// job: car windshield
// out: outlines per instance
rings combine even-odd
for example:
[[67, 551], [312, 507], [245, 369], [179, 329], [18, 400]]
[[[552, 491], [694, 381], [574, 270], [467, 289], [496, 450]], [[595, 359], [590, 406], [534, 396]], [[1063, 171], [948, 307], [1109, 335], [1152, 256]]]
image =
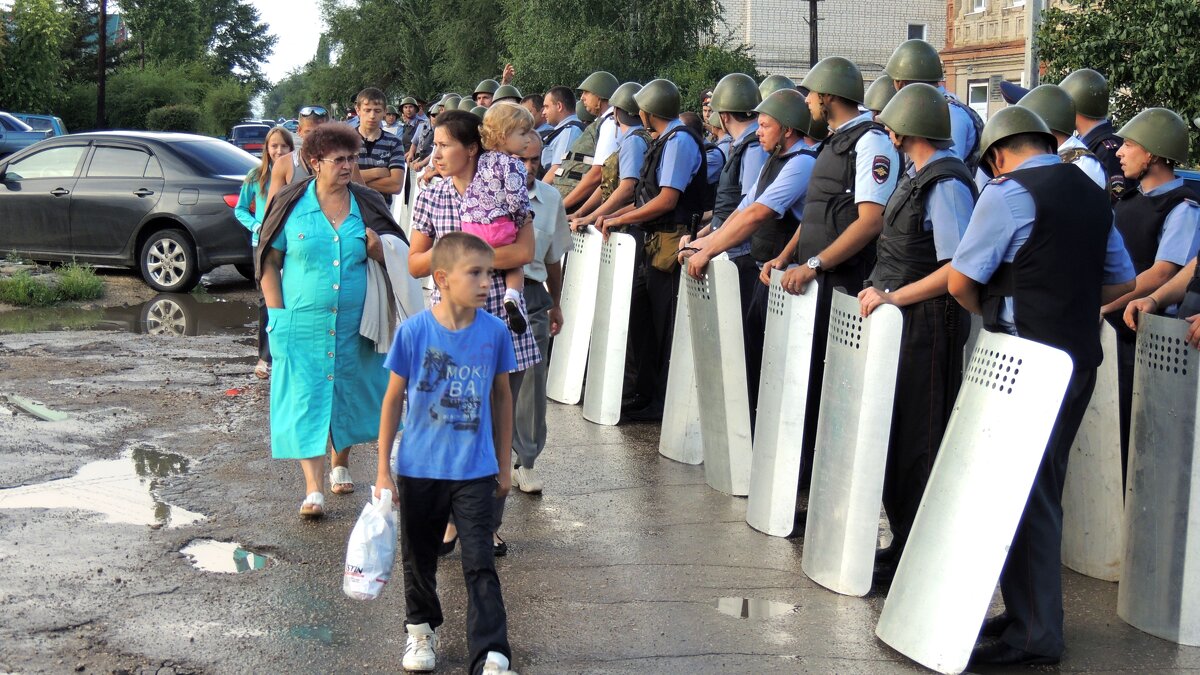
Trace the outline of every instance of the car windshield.
[[184, 141], [171, 144], [190, 164], [202, 174], [217, 176], [243, 176], [251, 169], [259, 164], [258, 160], [241, 150], [227, 143], [214, 140], [210, 141]]
[[266, 126], [255, 125], [251, 126], [242, 126], [234, 127], [232, 135], [234, 139], [241, 140], [261, 140], [265, 138], [270, 128]]
[[30, 126], [10, 114], [4, 113], [0, 113], [0, 123], [9, 130], [14, 131], [29, 131], [33, 130]]
[[34, 130], [48, 130], [53, 128], [52, 121], [48, 118], [26, 118], [24, 121]]

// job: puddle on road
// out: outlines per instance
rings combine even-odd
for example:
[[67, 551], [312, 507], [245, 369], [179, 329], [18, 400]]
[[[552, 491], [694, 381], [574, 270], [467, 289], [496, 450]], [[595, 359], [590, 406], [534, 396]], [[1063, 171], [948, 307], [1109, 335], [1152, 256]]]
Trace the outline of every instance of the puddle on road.
[[29, 486], [0, 490], [0, 509], [42, 508], [47, 509], [76, 509], [98, 513], [104, 516], [104, 522], [167, 527], [178, 527], [202, 520], [204, 516], [164, 502], [157, 495], [158, 482], [162, 479], [188, 473], [191, 460], [181, 455], [164, 452], [148, 446], [136, 446], [124, 452], [120, 459], [95, 461], [85, 465], [72, 477]]
[[233, 542], [226, 542], [204, 539], [198, 539], [190, 542], [179, 551], [191, 559], [192, 565], [200, 570], [219, 573], [236, 574], [263, 569], [267, 564], [268, 558], [244, 548], [240, 544]]
[[724, 614], [738, 618], [749, 619], [764, 619], [796, 612], [799, 608], [798, 606], [780, 602], [752, 598], [732, 597], [726, 597], [717, 599], [715, 605], [718, 611]]
[[250, 335], [254, 333], [258, 315], [258, 307], [251, 303], [208, 298], [202, 301], [189, 294], [161, 294], [143, 304], [91, 309], [69, 308], [49, 308], [27, 309], [0, 312], [0, 334], [9, 334], [72, 330], [101, 330], [176, 337], [203, 335]]
[[294, 626], [289, 631], [290, 636], [298, 639], [316, 641], [328, 646], [334, 644], [334, 637], [332, 629], [328, 626], [322, 625], [315, 625], [311, 626]]

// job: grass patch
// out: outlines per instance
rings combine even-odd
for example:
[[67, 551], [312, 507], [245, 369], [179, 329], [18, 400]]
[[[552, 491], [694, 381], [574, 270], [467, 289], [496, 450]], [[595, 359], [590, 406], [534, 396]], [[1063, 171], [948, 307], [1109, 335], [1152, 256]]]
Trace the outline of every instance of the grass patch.
[[43, 307], [66, 301], [97, 299], [103, 295], [103, 281], [96, 276], [92, 266], [70, 263], [55, 270], [52, 283], [44, 276], [35, 277], [26, 270], [21, 270], [6, 278], [0, 278], [0, 302], [20, 306]]

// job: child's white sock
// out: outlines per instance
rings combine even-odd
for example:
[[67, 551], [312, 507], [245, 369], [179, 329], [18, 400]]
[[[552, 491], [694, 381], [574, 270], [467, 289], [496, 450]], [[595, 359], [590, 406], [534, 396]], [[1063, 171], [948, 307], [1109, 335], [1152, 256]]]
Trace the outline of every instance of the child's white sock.
[[519, 305], [519, 301], [521, 297], [521, 291], [511, 288], [507, 288], [505, 292], [505, 299], [506, 301], [510, 300]]

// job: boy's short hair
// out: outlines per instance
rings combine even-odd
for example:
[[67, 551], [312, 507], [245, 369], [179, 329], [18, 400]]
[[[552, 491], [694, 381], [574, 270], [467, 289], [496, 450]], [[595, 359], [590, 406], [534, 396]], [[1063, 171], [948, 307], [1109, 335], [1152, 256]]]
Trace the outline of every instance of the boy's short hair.
[[379, 88], [369, 87], [360, 91], [357, 95], [355, 101], [356, 107], [366, 104], [373, 103], [378, 103], [382, 105], [386, 105], [386, 96]]
[[527, 109], [518, 104], [503, 101], [493, 105], [484, 115], [481, 133], [483, 147], [487, 150], [498, 150], [504, 146], [505, 140], [510, 133], [517, 132], [527, 133], [533, 131], [533, 116]]
[[449, 271], [468, 254], [476, 253], [494, 257], [494, 249], [486, 242], [478, 236], [466, 232], [458, 231], [445, 234], [435, 242], [432, 250], [431, 271]]

